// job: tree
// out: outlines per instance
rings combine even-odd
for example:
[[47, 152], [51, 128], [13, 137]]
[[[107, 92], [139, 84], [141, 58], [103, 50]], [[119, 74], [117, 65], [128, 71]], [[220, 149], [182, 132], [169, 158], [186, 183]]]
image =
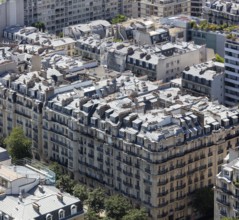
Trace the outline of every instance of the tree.
[[27, 157], [30, 158], [32, 157], [31, 150], [31, 140], [27, 138], [24, 134], [23, 130], [19, 127], [15, 127], [10, 134], [4, 141], [7, 147], [7, 149], [13, 160], [14, 161], [19, 160], [17, 159], [22, 159]]
[[127, 17], [124, 15], [118, 14], [120, 15], [118, 15], [110, 21], [112, 22], [110, 23], [114, 24], [121, 23], [127, 20]]
[[71, 194], [73, 193], [73, 188], [75, 184], [75, 181], [71, 179], [69, 175], [62, 175], [56, 182], [56, 187], [60, 189], [62, 189], [67, 192]]
[[49, 169], [54, 172], [56, 176], [56, 180], [59, 180], [60, 178], [63, 174], [62, 173], [62, 169], [60, 165], [56, 162], [52, 162], [49, 166]]
[[127, 212], [129, 213], [125, 215], [122, 219], [123, 220], [147, 220], [148, 218], [148, 216], [145, 209], [132, 209]]
[[88, 199], [88, 191], [86, 187], [86, 186], [78, 184], [76, 184], [73, 189], [73, 195], [77, 197], [78, 198], [83, 202]]
[[202, 214], [202, 215], [206, 217], [210, 217], [213, 216], [214, 202], [214, 197], [212, 188], [206, 187], [199, 189], [194, 192], [192, 199], [192, 205], [196, 210], [197, 211]]
[[105, 195], [104, 191], [100, 188], [97, 188], [93, 190], [94, 191], [89, 192], [88, 196], [87, 203], [90, 209], [95, 212], [98, 213], [102, 212], [104, 209], [104, 205]]
[[44, 32], [46, 28], [44, 23], [42, 22], [36, 22], [32, 24], [32, 26], [37, 28], [40, 30], [38, 31], [43, 31]]
[[84, 219], [87, 220], [99, 220], [99, 217], [98, 217], [97, 213], [90, 209], [88, 209]]
[[215, 54], [215, 61], [222, 63], [224, 63], [225, 62], [224, 58], [219, 55], [220, 54]]
[[127, 212], [130, 208], [131, 206], [129, 202], [123, 197], [119, 195], [115, 195], [111, 196], [105, 200], [105, 209], [108, 217], [113, 218], [117, 220], [123, 219], [122, 218]]

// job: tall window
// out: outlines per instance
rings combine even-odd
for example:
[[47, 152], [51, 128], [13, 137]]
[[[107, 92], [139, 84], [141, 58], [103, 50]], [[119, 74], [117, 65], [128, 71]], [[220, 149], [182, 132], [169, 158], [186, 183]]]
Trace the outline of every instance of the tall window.
[[71, 208], [71, 215], [73, 215], [77, 213], [77, 209], [76, 205], [72, 205]]
[[46, 220], [52, 220], [52, 215], [51, 214], [47, 214], [46, 216]]
[[59, 219], [63, 219], [65, 217], [65, 213], [63, 209], [60, 209], [58, 213], [59, 217]]

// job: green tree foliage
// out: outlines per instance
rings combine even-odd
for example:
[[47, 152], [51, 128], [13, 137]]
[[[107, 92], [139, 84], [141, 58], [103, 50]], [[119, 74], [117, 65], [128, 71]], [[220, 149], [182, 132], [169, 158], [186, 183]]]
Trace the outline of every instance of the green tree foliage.
[[100, 188], [97, 188], [93, 190], [94, 191], [89, 192], [88, 196], [87, 203], [90, 209], [96, 213], [99, 213], [103, 211], [104, 209], [105, 192]]
[[52, 162], [49, 166], [48, 168], [55, 173], [56, 176], [56, 180], [59, 180], [62, 175], [62, 169], [60, 165], [56, 162]]
[[31, 140], [26, 137], [23, 131], [20, 127], [14, 127], [10, 135], [4, 140], [4, 142], [6, 145], [9, 153], [14, 161], [18, 159], [22, 159], [28, 157], [26, 158], [30, 158], [32, 157], [31, 152]]
[[108, 217], [113, 218], [117, 220], [123, 219], [122, 218], [127, 212], [130, 208], [131, 206], [129, 202], [123, 197], [119, 195], [113, 195], [105, 200], [105, 209]]
[[123, 220], [147, 220], [148, 218], [148, 216], [145, 209], [132, 209], [127, 212], [129, 213], [125, 215], [122, 219]]
[[32, 26], [37, 28], [40, 30], [38, 31], [43, 31], [44, 32], [46, 28], [44, 23], [42, 22], [36, 22], [32, 24]]
[[210, 217], [213, 216], [214, 202], [214, 197], [212, 188], [207, 187], [196, 190], [193, 195], [192, 202], [193, 207], [201, 214], [206, 217]]
[[76, 184], [73, 188], [73, 195], [77, 197], [78, 198], [83, 202], [88, 199], [88, 191], [86, 187], [86, 186], [78, 184]]
[[71, 179], [69, 175], [62, 175], [56, 182], [56, 187], [60, 189], [62, 189], [67, 192], [71, 194], [73, 193], [73, 188], [75, 184], [75, 181]]
[[91, 209], [88, 209], [86, 215], [84, 217], [85, 220], [99, 220], [99, 217], [97, 213]]
[[220, 54], [215, 54], [215, 61], [222, 63], [224, 63], [225, 62], [224, 58], [219, 55]]
[[112, 22], [110, 23], [115, 24], [121, 23], [127, 20], [127, 17], [123, 15], [120, 14], [118, 15], [114, 18], [110, 21]]

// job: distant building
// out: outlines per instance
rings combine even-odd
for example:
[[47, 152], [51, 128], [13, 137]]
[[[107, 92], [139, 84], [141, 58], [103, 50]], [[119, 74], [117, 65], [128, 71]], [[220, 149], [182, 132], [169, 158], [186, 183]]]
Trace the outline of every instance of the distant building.
[[226, 39], [225, 48], [225, 104], [229, 106], [233, 106], [238, 105], [239, 101], [239, 87], [238, 83], [239, 77], [238, 78], [239, 68], [239, 61], [238, 56], [239, 52], [239, 33], [237, 32], [233, 32], [234, 38], [228, 38]]
[[47, 30], [52, 33], [58, 32], [56, 33], [62, 32], [63, 28], [69, 26], [76, 25], [80, 23], [85, 23], [100, 19], [104, 19], [109, 20], [119, 14], [124, 14], [128, 17], [132, 17], [132, 1], [126, 0], [113, 0], [85, 1], [70, 1], [66, 0], [60, 1], [46, 1], [28, 0], [24, 0], [24, 21], [25, 25], [29, 26], [36, 22], [40, 21], [44, 23]]
[[202, 9], [204, 5], [205, 7], [206, 0], [191, 0], [191, 15], [197, 17], [201, 17], [202, 13]]
[[63, 192], [51, 185], [51, 171], [39, 170], [34, 167], [28, 165], [24, 166], [6, 166], [0, 165], [0, 217], [5, 220], [7, 219], [11, 220], [15, 219], [24, 220], [29, 219], [44, 220], [63, 219], [82, 220], [84, 217], [84, 213], [82, 204], [80, 200], [72, 196], [67, 193]]
[[63, 28], [63, 32], [64, 36], [66, 36], [71, 37], [75, 39], [79, 39], [81, 37], [86, 37], [92, 34], [97, 34], [100, 38], [101, 39], [107, 37], [112, 36], [112, 26], [108, 21], [104, 20], [96, 20], [85, 24], [79, 24], [70, 26]]
[[202, 14], [203, 18], [207, 20], [210, 23], [214, 23], [220, 25], [224, 24], [231, 25], [237, 25], [239, 21], [239, 9], [238, 7], [239, 5], [237, 1], [233, 1], [217, 0], [218, 1], [210, 2], [206, 2], [205, 6], [203, 8]]
[[225, 103], [224, 102], [224, 64], [216, 62], [210, 61], [209, 62], [203, 63], [189, 67], [186, 67], [182, 74], [182, 89], [188, 94], [192, 94], [198, 96], [206, 96], [212, 101], [218, 100], [217, 101], [221, 104]]
[[154, 15], [154, 16], [165, 17], [181, 14], [185, 14], [190, 15], [191, 13], [191, 2], [188, 0], [176, 1], [170, 0], [154, 1], [154, 2], [146, 0], [141, 0], [139, 6], [140, 13], [140, 17], [146, 17]]
[[3, 30], [6, 26], [17, 25], [24, 25], [24, 5], [23, 0], [1, 0], [0, 3], [0, 38], [1, 40]]

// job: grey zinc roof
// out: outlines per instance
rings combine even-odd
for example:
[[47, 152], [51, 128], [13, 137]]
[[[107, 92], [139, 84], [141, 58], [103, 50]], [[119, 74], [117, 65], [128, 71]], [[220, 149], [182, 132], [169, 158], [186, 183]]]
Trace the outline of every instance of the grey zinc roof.
[[[58, 189], [52, 186], [44, 186], [44, 193], [41, 193], [37, 187], [28, 193], [23, 195], [23, 201], [19, 202], [18, 196], [7, 196], [3, 199], [0, 200], [0, 210], [7, 214], [15, 219], [22, 220], [28, 220], [33, 219], [39, 216], [44, 215], [51, 212], [55, 210], [58, 210], [65, 207], [66, 206], [74, 204], [79, 201], [78, 199], [66, 193], [63, 193], [63, 202], [58, 199], [57, 197], [57, 193], [59, 193]], [[40, 207], [38, 212], [35, 211], [33, 207], [33, 202], [37, 203]]]

